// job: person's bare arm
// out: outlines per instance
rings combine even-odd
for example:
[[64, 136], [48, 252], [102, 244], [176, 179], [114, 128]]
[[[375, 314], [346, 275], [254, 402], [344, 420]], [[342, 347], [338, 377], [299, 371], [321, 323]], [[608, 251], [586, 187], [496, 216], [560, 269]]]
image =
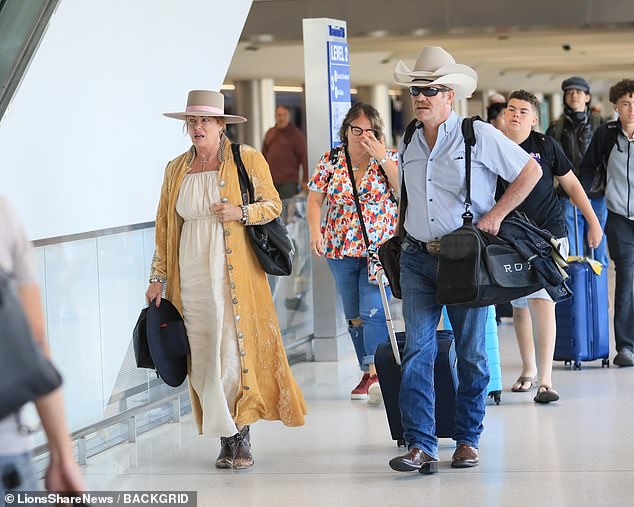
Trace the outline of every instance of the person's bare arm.
[[46, 356], [49, 357], [49, 352], [46, 337], [46, 331], [40, 296], [39, 286], [35, 283], [29, 283], [18, 286], [18, 293], [23, 310], [29, 322], [34, 338], [43, 351]]
[[596, 248], [600, 243], [603, 236], [603, 232], [601, 225], [583, 188], [579, 180], [573, 172], [570, 171], [564, 175], [557, 177], [559, 184], [569, 196], [572, 202], [582, 213], [589, 225], [587, 240], [590, 248]]
[[319, 256], [323, 255], [323, 237], [321, 231], [321, 208], [325, 197], [324, 193], [309, 190], [307, 200], [307, 219], [310, 237], [310, 246], [311, 252]]
[[45, 432], [47, 437], [50, 457], [44, 485], [48, 491], [55, 491], [83, 492], [85, 488], [81, 472], [75, 458], [72, 442], [70, 438], [64, 415], [63, 391], [59, 388], [36, 400], [35, 404]]
[[481, 217], [477, 225], [479, 229], [494, 235], [498, 233], [500, 225], [503, 219], [520, 204], [524, 201], [541, 177], [542, 171], [538, 163], [531, 157], [518, 176], [507, 188], [501, 197], [488, 213]]

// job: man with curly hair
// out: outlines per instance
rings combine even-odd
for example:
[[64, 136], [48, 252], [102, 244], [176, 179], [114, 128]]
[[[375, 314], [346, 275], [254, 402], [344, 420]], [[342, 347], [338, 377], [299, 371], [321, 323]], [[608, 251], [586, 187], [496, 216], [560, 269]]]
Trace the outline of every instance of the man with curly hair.
[[614, 326], [617, 355], [613, 363], [621, 367], [634, 366], [634, 333], [632, 325], [634, 321], [634, 79], [623, 79], [614, 85], [609, 91], [609, 99], [618, 115], [618, 119], [607, 123], [597, 129], [581, 164], [581, 181], [587, 193], [593, 182], [595, 171], [600, 170], [605, 182], [605, 191], [608, 214], [605, 230], [610, 255], [615, 265]]

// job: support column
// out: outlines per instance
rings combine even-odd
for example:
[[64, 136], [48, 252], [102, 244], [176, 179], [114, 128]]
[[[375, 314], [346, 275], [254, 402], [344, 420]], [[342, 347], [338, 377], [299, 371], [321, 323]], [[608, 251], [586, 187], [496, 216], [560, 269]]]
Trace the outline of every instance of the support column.
[[[322, 154], [336, 143], [336, 135], [345, 114], [350, 105], [348, 49], [346, 39], [347, 26], [344, 21], [322, 18], [320, 19], [303, 19], [303, 29], [305, 81], [306, 125], [308, 148], [308, 159], [312, 165]], [[315, 361], [335, 361], [341, 359], [347, 341], [348, 330], [334, 281], [324, 258], [312, 256], [313, 282], [313, 299], [314, 333], [313, 348]]]
[[250, 145], [258, 149], [261, 147], [264, 135], [269, 128], [274, 125], [275, 96], [273, 88], [274, 82], [272, 79], [260, 79], [262, 80], [242, 81], [235, 82], [235, 98], [237, 114], [245, 116], [249, 121], [235, 130], [238, 142]]
[[394, 146], [394, 141], [392, 138], [392, 134], [391, 101], [388, 93], [389, 89], [387, 85], [383, 84], [373, 85], [374, 86], [357, 87], [358, 92], [357, 97], [359, 101], [370, 104], [377, 109], [384, 123], [385, 144], [388, 148]]
[[551, 94], [550, 99], [551, 108], [550, 115], [550, 121], [555, 120], [560, 117], [563, 112], [563, 94], [558, 92]]

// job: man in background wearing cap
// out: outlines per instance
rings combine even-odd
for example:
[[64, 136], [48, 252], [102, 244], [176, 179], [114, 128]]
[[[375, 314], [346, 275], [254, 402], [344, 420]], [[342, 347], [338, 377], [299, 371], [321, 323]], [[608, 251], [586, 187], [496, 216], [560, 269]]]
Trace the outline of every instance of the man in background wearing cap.
[[[586, 80], [580, 77], [573, 76], [563, 81], [561, 87], [564, 94], [564, 113], [548, 127], [546, 134], [554, 138], [562, 145], [564, 152], [573, 164], [573, 172], [579, 177], [579, 168], [584, 155], [597, 128], [603, 124], [603, 120], [599, 114], [591, 111], [590, 106], [591, 97], [590, 88]], [[577, 242], [575, 247], [575, 209], [568, 196], [562, 188], [558, 186], [558, 191], [566, 220], [571, 255], [584, 255], [584, 251], [589, 225], [579, 210], [576, 210], [578, 227]], [[597, 177], [588, 193], [593, 208], [602, 228], [606, 227], [607, 211], [604, 192], [604, 181]], [[607, 266], [609, 261], [606, 250], [606, 241], [604, 237], [595, 251], [595, 259]]]
[[[465, 207], [465, 146], [461, 128], [462, 119], [452, 110], [454, 101], [470, 96], [477, 86], [477, 74], [471, 67], [455, 63], [454, 58], [442, 48], [429, 46], [422, 49], [412, 71], [401, 61], [394, 71], [395, 82], [409, 89], [418, 127], [407, 146], [401, 141], [399, 148], [400, 192], [406, 192], [409, 203], [404, 218], [405, 236], [400, 257], [403, 309], [407, 337], [403, 356], [400, 404], [405, 439], [408, 443], [409, 452], [390, 461], [391, 468], [398, 471], [438, 472], [438, 444], [435, 431], [434, 361], [437, 353], [436, 330], [442, 308], [436, 301], [436, 271], [440, 237], [460, 228]], [[474, 122], [476, 143], [472, 151], [472, 211], [475, 223], [483, 231], [496, 234], [504, 217], [524, 200], [541, 176], [540, 166], [522, 149], [489, 124]], [[450, 464], [457, 469], [479, 465], [478, 447], [485, 410], [486, 390], [489, 378], [485, 345], [485, 327], [487, 308], [449, 306], [448, 313], [455, 336], [459, 385], [456, 397], [455, 427], [453, 437], [457, 445]], [[498, 175], [511, 183], [507, 191], [496, 204], [494, 196]]]

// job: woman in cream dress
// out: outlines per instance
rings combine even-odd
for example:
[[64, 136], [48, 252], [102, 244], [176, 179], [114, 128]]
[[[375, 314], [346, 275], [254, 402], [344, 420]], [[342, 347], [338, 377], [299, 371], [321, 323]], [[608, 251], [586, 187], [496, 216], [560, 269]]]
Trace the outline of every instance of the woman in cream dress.
[[169, 117], [185, 120], [193, 146], [167, 165], [156, 220], [156, 248], [146, 298], [159, 306], [164, 286], [166, 297], [182, 312], [190, 343], [189, 382], [193, 410], [199, 433], [212, 437], [221, 437], [221, 450], [215, 464], [219, 468], [249, 468], [253, 463], [250, 445], [249, 425], [259, 419], [278, 420], [289, 426], [298, 426], [304, 423], [305, 406], [303, 397], [290, 372], [266, 275], [251, 248], [244, 226], [269, 222], [281, 213], [281, 202], [272, 183], [269, 170], [262, 154], [247, 146], [241, 146], [241, 155], [255, 191], [256, 202], [243, 207], [236, 168], [224, 129], [226, 123], [240, 123], [247, 120], [242, 117], [224, 114], [224, 97], [218, 91], [191, 91], [185, 112], [165, 114]]

